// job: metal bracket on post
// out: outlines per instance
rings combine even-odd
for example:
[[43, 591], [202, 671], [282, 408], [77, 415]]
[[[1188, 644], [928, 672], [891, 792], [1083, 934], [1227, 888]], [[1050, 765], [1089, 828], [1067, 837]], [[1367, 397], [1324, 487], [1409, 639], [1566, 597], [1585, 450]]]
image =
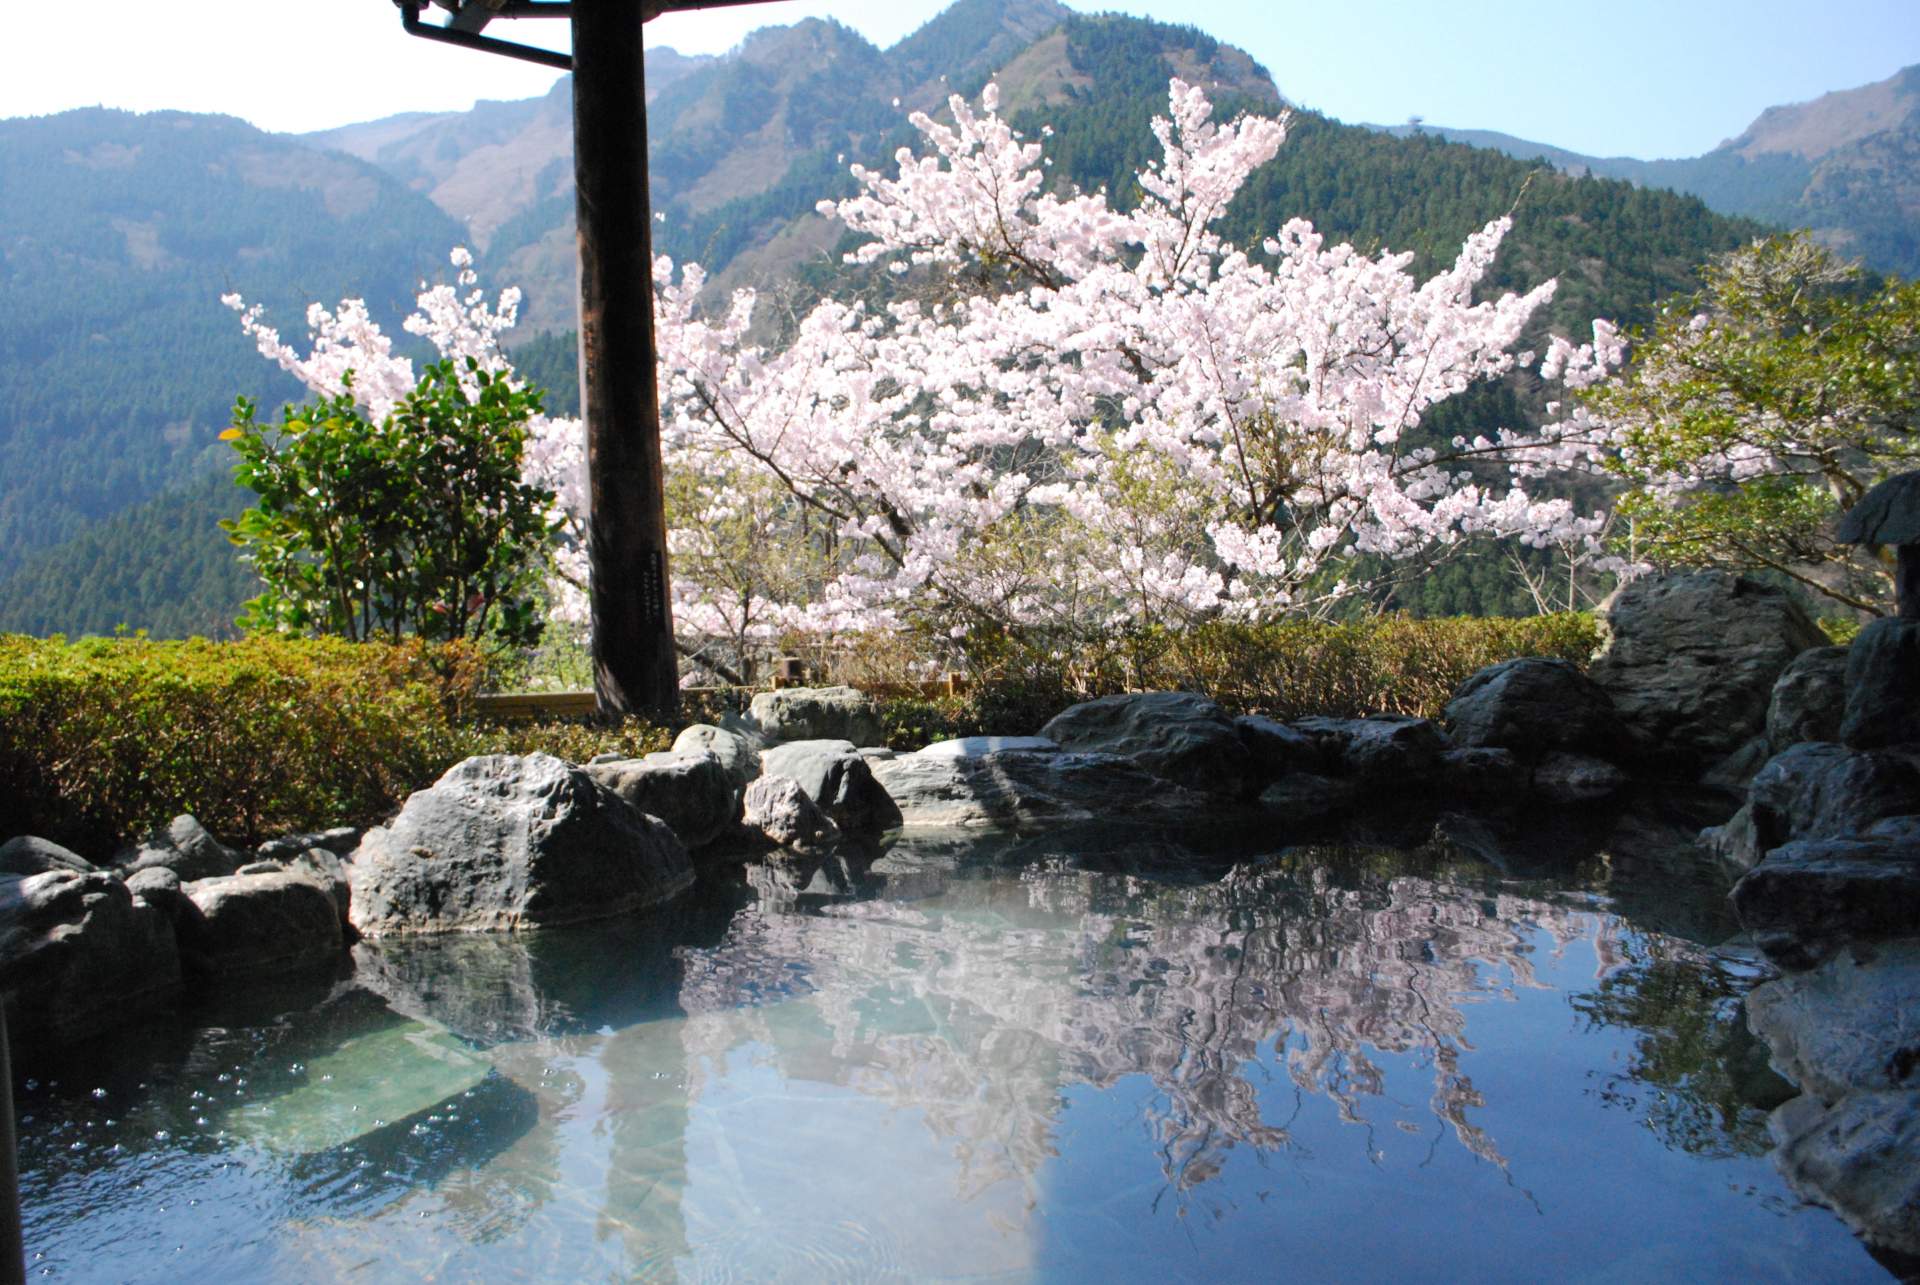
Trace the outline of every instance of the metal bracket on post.
[[403, 28], [408, 34], [457, 46], [493, 53], [568, 71], [572, 70], [573, 60], [570, 54], [502, 40], [480, 34], [482, 28], [493, 18], [570, 18], [572, 5], [566, 0], [465, 0], [444, 26], [423, 22], [420, 15], [426, 0], [394, 0], [402, 15]]

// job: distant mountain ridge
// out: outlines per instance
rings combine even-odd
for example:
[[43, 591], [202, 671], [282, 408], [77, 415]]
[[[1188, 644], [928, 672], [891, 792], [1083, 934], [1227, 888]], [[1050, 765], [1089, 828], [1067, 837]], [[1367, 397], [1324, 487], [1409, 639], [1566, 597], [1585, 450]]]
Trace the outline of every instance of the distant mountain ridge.
[[1810, 102], [1769, 107], [1741, 134], [1700, 157], [1652, 160], [1594, 157], [1492, 131], [1425, 125], [1371, 126], [1398, 137], [1424, 133], [1526, 159], [1544, 159], [1566, 173], [1612, 178], [1698, 196], [1715, 210], [1785, 226], [1805, 226], [1839, 252], [1864, 259], [1873, 268], [1910, 277], [1920, 275], [1920, 66], [1915, 64], [1880, 82], [1826, 94]]

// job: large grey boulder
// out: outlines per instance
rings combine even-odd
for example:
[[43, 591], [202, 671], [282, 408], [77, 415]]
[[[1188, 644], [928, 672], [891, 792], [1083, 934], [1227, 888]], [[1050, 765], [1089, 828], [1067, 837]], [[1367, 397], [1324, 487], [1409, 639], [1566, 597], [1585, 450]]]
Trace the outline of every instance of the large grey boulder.
[[1846, 943], [1911, 935], [1920, 923], [1920, 852], [1897, 839], [1862, 837], [1796, 841], [1775, 848], [1737, 882], [1728, 897], [1737, 918], [1765, 955], [1788, 968], [1811, 968]]
[[972, 754], [921, 751], [872, 765], [875, 778], [890, 800], [895, 814], [889, 820], [901, 829], [1020, 828], [1120, 817], [1199, 815], [1219, 807], [1219, 799], [1177, 786], [1146, 769], [1138, 760], [1104, 753], [1011, 749]]
[[1643, 757], [1663, 769], [1693, 775], [1723, 759], [1764, 730], [1773, 686], [1791, 661], [1804, 650], [1825, 645], [1824, 635], [1786, 591], [1717, 570], [1641, 578], [1621, 587], [1602, 605], [1600, 616], [1606, 642], [1587, 673], [1608, 695]]
[[107, 872], [56, 870], [20, 877], [0, 877], [0, 998], [4, 998], [12, 1039], [66, 1038], [101, 1029], [129, 1013], [170, 1003], [180, 983], [180, 965], [174, 933], [165, 913], [134, 895], [120, 880]]
[[1838, 739], [1856, 749], [1872, 749], [1920, 742], [1920, 619], [1886, 618], [1869, 623], [1847, 649], [1845, 710]]
[[879, 814], [885, 799], [875, 781], [871, 762], [848, 740], [804, 740], [779, 745], [762, 753], [762, 775], [791, 778], [843, 833], [869, 833], [885, 823]]
[[705, 751], [719, 758], [738, 797], [760, 772], [760, 753], [763, 747], [758, 737], [741, 730], [706, 724], [695, 724], [687, 727], [676, 738], [671, 748], [676, 752]]
[[1813, 971], [1786, 975], [1755, 988], [1745, 1000], [1749, 1029], [1767, 1044], [1773, 1067], [1805, 1092], [1830, 1103], [1856, 1090], [1920, 1089], [1920, 939], [1869, 946], [1847, 946]]
[[1751, 804], [1743, 804], [1726, 823], [1699, 831], [1696, 842], [1719, 860], [1729, 873], [1737, 875], [1750, 869], [1764, 857], [1768, 846], [1758, 831]]
[[17, 836], [0, 845], [0, 875], [26, 876], [60, 870], [81, 873], [92, 872], [96, 867], [84, 858], [60, 845], [34, 836]]
[[1796, 839], [1840, 837], [1862, 832], [1883, 818], [1920, 812], [1920, 765], [1907, 756], [1886, 752], [1861, 752], [1831, 743], [1811, 742], [1793, 746], [1770, 760], [1753, 778], [1747, 794], [1756, 836], [1763, 850]]
[[592, 779], [640, 811], [664, 820], [689, 850], [705, 847], [727, 830], [737, 818], [740, 797], [735, 781], [718, 755], [702, 748], [651, 753], [642, 757], [588, 765], [585, 770]]
[[761, 775], [747, 786], [743, 803], [742, 825], [776, 847], [801, 850], [830, 843], [841, 837], [838, 827], [795, 780], [789, 777]]
[[885, 744], [885, 727], [876, 701], [851, 687], [839, 686], [823, 688], [789, 688], [756, 694], [751, 703], [747, 719], [771, 743], [812, 740], [848, 740], [859, 746]]
[[1698, 841], [1736, 872], [1752, 868], [1770, 850], [1793, 840], [1838, 838], [1880, 831], [1883, 824], [1920, 812], [1920, 763], [1907, 753], [1856, 751], [1831, 742], [1802, 742], [1775, 755], [1753, 777], [1747, 787], [1747, 800], [1727, 823], [1701, 831]]
[[354, 926], [365, 935], [530, 928], [613, 916], [664, 901], [691, 887], [694, 875], [684, 846], [666, 824], [635, 809], [580, 770], [546, 754], [478, 756], [458, 764], [429, 789], [414, 793], [391, 824], [367, 832], [350, 866]]
[[1810, 1094], [1797, 1097], [1777, 1109], [1769, 1119], [1769, 1130], [1777, 1146], [1774, 1161], [1791, 1187], [1803, 1197], [1832, 1209], [1867, 1242], [1908, 1255], [1920, 1254], [1920, 1091], [1853, 1092], [1829, 1107]]
[[1605, 799], [1619, 792], [1627, 783], [1626, 774], [1617, 766], [1603, 759], [1571, 752], [1555, 751], [1545, 755], [1533, 768], [1530, 784], [1533, 791], [1552, 801], [1566, 803], [1584, 803]]
[[1447, 738], [1431, 720], [1409, 716], [1381, 715], [1362, 719], [1317, 717], [1296, 720], [1290, 726], [1318, 741], [1330, 775], [1352, 777], [1364, 783], [1418, 787], [1431, 783], [1441, 772], [1444, 754], [1451, 747]]
[[1448, 750], [1440, 758], [1440, 787], [1450, 796], [1496, 801], [1513, 799], [1527, 789], [1535, 773], [1510, 750], [1496, 747], [1471, 747]]
[[1556, 750], [1607, 758], [1621, 753], [1625, 735], [1608, 694], [1569, 661], [1527, 656], [1482, 668], [1462, 682], [1445, 708], [1442, 722], [1455, 744], [1465, 747], [1502, 747], [1530, 760]]
[[1260, 782], [1273, 782], [1292, 772], [1321, 773], [1331, 767], [1326, 742], [1284, 723], [1261, 715], [1242, 715], [1235, 720], [1235, 726], [1248, 750], [1254, 774]]
[[229, 875], [251, 859], [249, 853], [224, 846], [189, 813], [177, 816], [166, 826], [152, 832], [139, 843], [117, 855], [113, 864], [124, 875], [155, 867], [169, 868], [184, 881]]
[[1104, 697], [1072, 706], [1048, 722], [1038, 734], [1066, 750], [1114, 755], [1131, 759], [1154, 776], [1205, 794], [1241, 797], [1259, 784], [1249, 750], [1233, 720], [1211, 699], [1185, 692], [1150, 692]]
[[1837, 742], [1846, 698], [1846, 677], [1849, 648], [1836, 646], [1813, 648], [1796, 656], [1777, 680], [1770, 697], [1765, 734], [1771, 753], [1777, 754], [1800, 742]]
[[175, 924], [183, 960], [195, 970], [226, 976], [263, 976], [337, 959], [344, 944], [339, 902], [317, 879], [283, 869], [189, 881], [182, 890], [197, 912], [182, 916]]

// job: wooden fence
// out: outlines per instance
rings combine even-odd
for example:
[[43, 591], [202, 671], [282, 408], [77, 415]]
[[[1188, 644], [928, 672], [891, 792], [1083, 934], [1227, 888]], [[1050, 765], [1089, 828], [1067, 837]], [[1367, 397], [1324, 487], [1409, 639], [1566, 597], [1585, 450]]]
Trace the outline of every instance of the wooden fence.
[[[540, 721], [590, 718], [596, 711], [595, 693], [590, 690], [485, 694], [475, 698], [476, 712], [483, 718], [501, 721]], [[866, 684], [860, 690], [879, 699], [938, 699], [965, 695], [967, 688], [966, 676], [955, 673], [936, 680], [907, 684]], [[755, 693], [769, 689], [717, 686], [681, 689], [683, 704], [698, 708], [745, 708]], [[801, 685], [793, 680], [775, 680], [774, 689]]]

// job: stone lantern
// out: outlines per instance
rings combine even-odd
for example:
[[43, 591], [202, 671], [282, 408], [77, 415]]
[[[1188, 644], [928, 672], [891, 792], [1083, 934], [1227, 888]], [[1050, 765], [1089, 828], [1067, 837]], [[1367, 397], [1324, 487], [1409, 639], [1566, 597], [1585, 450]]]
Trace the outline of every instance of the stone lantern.
[[1840, 542], [1877, 548], [1892, 545], [1895, 551], [1896, 616], [1906, 619], [1920, 618], [1920, 469], [1894, 475], [1874, 486], [1842, 518], [1835, 536]]

